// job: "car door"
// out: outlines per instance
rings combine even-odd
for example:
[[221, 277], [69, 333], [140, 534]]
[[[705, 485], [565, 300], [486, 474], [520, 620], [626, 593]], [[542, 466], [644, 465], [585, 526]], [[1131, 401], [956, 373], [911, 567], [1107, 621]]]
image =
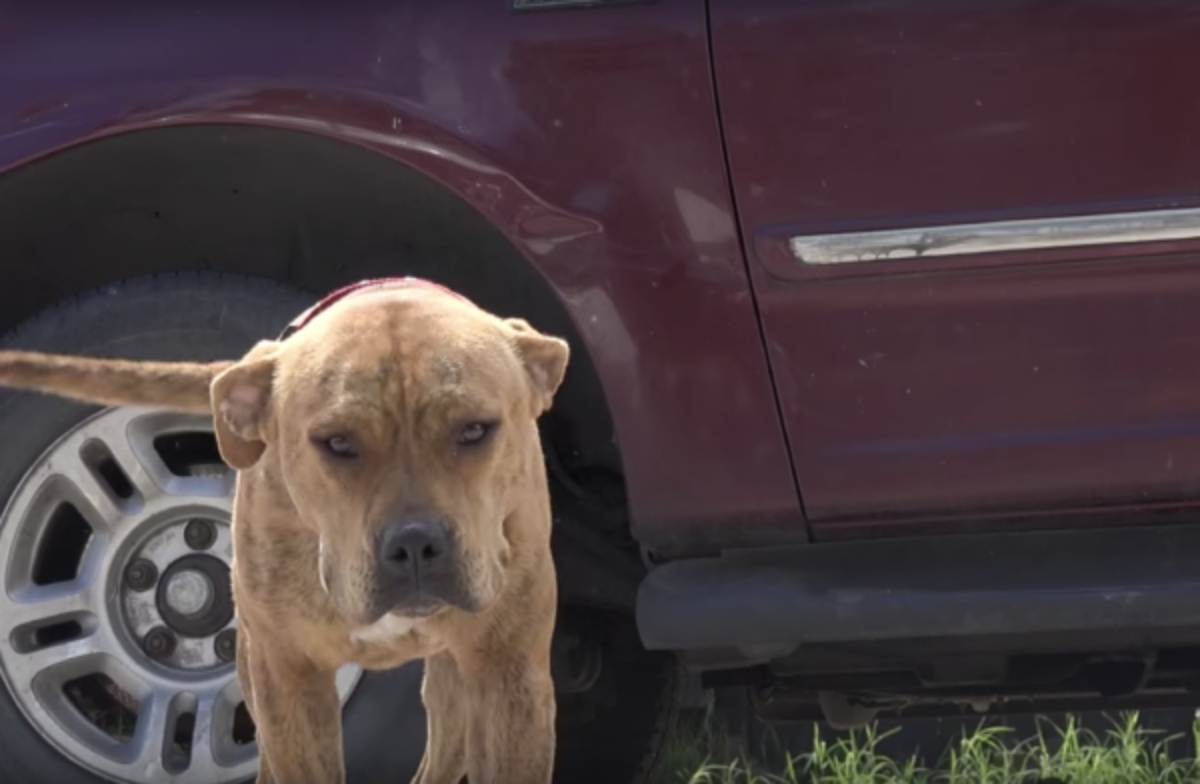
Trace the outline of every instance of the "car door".
[[1200, 466], [1200, 202], [1200, 5], [1160, 0], [710, 0], [715, 75], [733, 187], [761, 319], [805, 510], [818, 536], [847, 535], [863, 528], [973, 517], [1002, 524], [1049, 512], [1067, 520], [1089, 511], [1170, 510], [1195, 503]]

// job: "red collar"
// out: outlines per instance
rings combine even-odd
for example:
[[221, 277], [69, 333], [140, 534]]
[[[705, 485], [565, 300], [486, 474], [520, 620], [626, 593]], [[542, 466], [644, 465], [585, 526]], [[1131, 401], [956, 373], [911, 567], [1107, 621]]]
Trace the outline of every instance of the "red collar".
[[408, 276], [403, 277], [368, 279], [342, 287], [330, 293], [302, 313], [285, 328], [278, 340], [284, 340], [305, 326], [321, 313], [337, 302], [351, 295], [372, 289], [398, 287], [422, 287], [429, 288], [466, 301], [466, 297], [446, 287], [428, 280]]

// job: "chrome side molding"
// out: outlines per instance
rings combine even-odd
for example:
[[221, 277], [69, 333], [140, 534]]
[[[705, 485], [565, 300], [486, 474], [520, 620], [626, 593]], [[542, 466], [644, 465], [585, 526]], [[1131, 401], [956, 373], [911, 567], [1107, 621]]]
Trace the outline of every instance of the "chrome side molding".
[[1029, 250], [1152, 242], [1200, 238], [1200, 207], [1110, 214], [946, 225], [919, 228], [795, 236], [789, 239], [790, 252], [801, 262], [808, 265], [848, 264], [931, 257], [957, 256]]

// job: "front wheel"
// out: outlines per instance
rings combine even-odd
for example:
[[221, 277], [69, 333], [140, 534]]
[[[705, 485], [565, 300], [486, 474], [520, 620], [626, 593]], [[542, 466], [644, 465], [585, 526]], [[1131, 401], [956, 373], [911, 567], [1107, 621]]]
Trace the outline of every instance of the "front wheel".
[[[7, 448], [0, 452], [0, 497], [7, 501], [0, 519], [0, 743], [0, 780], [36, 784], [97, 784], [102, 781], [228, 784], [252, 780], [258, 764], [254, 730], [234, 675], [236, 621], [229, 585], [232, 472], [220, 460], [208, 417], [126, 408], [98, 409], [50, 396], [0, 390], [0, 430]], [[259, 339], [274, 336], [312, 301], [306, 294], [258, 280], [221, 275], [178, 275], [141, 279], [109, 287], [51, 309], [6, 336], [4, 347], [127, 358], [205, 361], [238, 357]], [[338, 682], [344, 697], [352, 696], [360, 672], [344, 668]], [[391, 691], [411, 701], [410, 690], [400, 682]], [[377, 733], [359, 744], [396, 742]]]

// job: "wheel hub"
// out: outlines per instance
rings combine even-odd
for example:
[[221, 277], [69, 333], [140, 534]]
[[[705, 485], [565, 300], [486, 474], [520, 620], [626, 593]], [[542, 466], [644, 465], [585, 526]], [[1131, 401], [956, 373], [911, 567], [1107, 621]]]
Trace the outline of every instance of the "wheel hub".
[[159, 597], [160, 611], [174, 613], [186, 619], [194, 619], [213, 606], [214, 586], [203, 570], [195, 569], [183, 569], [176, 571], [165, 580]]
[[169, 567], [165, 573], [157, 594], [156, 603], [160, 613], [167, 624], [174, 632], [193, 638], [213, 638], [234, 620], [234, 607], [230, 584], [230, 571], [226, 563], [211, 556], [198, 555], [181, 558]]
[[[122, 622], [127, 637], [159, 664], [183, 674], [205, 671], [225, 666], [229, 661], [218, 653], [216, 638], [225, 631], [234, 631], [235, 617], [228, 564], [231, 551], [231, 536], [228, 523], [215, 516], [201, 520], [179, 519], [165, 522], [128, 553], [121, 592]], [[213, 533], [200, 539], [188, 532], [195, 532], [198, 521]], [[194, 546], [200, 540], [206, 545], [207, 552], [196, 552]]]

